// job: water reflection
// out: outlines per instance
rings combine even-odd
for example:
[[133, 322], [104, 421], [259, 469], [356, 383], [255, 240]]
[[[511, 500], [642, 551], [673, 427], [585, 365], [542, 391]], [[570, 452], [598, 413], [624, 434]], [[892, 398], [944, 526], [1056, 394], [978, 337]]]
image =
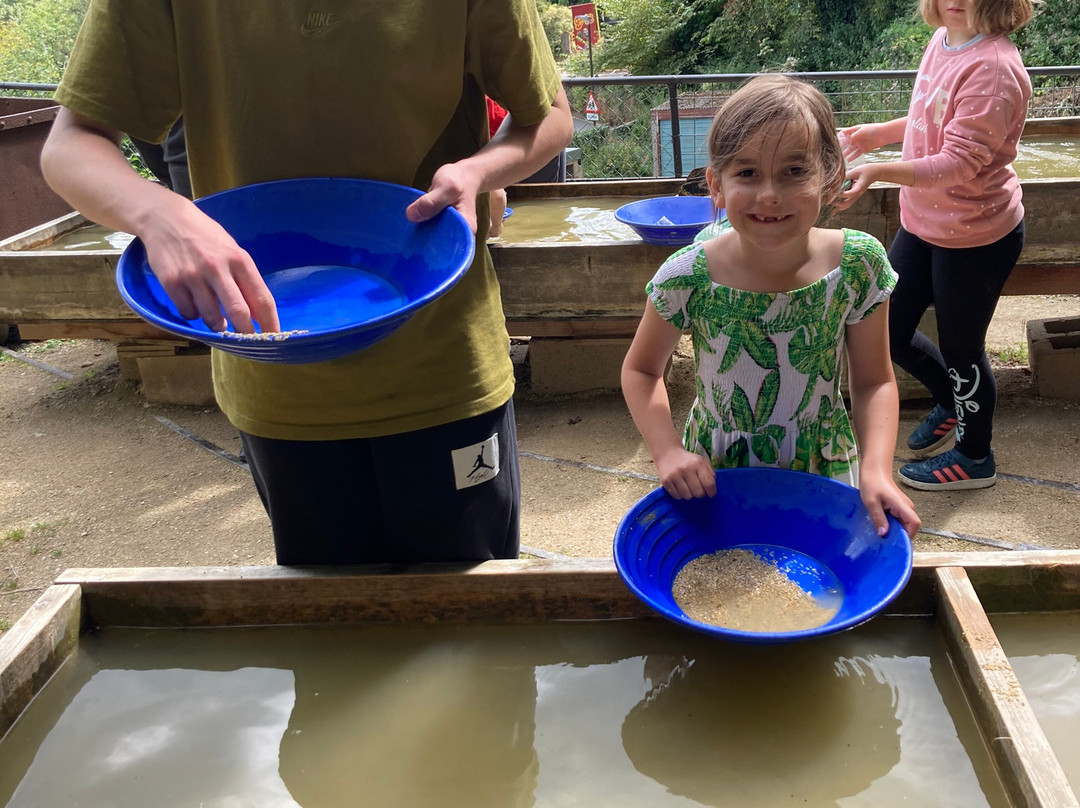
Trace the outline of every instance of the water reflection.
[[194, 806], [214, 794], [214, 804], [293, 808], [297, 806], [278, 774], [277, 751], [295, 703], [292, 671], [245, 667], [235, 671], [161, 670], [147, 671], [107, 670], [96, 673], [80, 690], [44, 741], [7, 805], [40, 808], [47, 806]]
[[616, 208], [642, 197], [584, 197], [578, 198], [536, 199], [519, 200], [514, 203], [515, 213], [505, 221], [502, 235], [493, 241], [505, 243], [548, 243], [635, 240], [639, 238], [633, 229], [613, 218]]
[[56, 251], [83, 251], [122, 250], [134, 239], [133, 235], [115, 230], [91, 223], [79, 227], [54, 239], [48, 243], [34, 248], [35, 250]]
[[1074, 791], [1080, 794], [1080, 612], [1027, 615], [994, 615], [993, 625], [1034, 713], [1040, 724]]
[[657, 621], [524, 626], [182, 631], [109, 631], [86, 639], [73, 663], [65, 666], [1, 743], [0, 804], [15, 806], [237, 806], [327, 808], [361, 805], [414, 806], [734, 806], [752, 808], [787, 802], [844, 806], [997, 806], [985, 796], [950, 709], [966, 714], [956, 693], [944, 699], [930, 660], [947, 669], [928, 622], [905, 621], [903, 627], [870, 625], [820, 642], [773, 647], [733, 646]]

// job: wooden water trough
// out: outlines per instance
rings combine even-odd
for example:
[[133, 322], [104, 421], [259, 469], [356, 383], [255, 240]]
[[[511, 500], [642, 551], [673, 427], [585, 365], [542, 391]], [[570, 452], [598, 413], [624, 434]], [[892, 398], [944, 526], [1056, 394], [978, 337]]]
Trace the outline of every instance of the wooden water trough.
[[[57, 670], [76, 652], [85, 633], [108, 627], [190, 628], [281, 625], [306, 626], [383, 624], [402, 625], [449, 623], [517, 624], [556, 621], [660, 620], [628, 591], [609, 560], [526, 560], [486, 562], [474, 565], [419, 565], [411, 567], [361, 567], [348, 570], [271, 567], [197, 568], [73, 569], [63, 573], [20, 620], [0, 638], [0, 731], [6, 733]], [[989, 620], [994, 613], [1075, 613], [1080, 606], [1080, 551], [1041, 551], [1037, 552], [917, 553], [911, 582], [878, 620], [899, 637], [906, 631], [904, 618], [932, 616], [947, 648], [955, 675], [1011, 806], [1062, 808], [1079, 805], [1077, 796], [1036, 717]]]
[[[641, 313], [644, 285], [675, 248], [631, 240], [602, 242], [489, 244], [502, 290], [504, 310], [513, 336], [631, 336]], [[0, 322], [18, 324], [32, 338], [88, 338], [126, 340], [174, 339], [136, 316], [120, 298], [115, 286], [115, 269], [121, 250], [49, 251], [49, 243], [90, 223], [77, 212], [0, 242]], [[1080, 210], [1074, 202], [1080, 195], [1080, 179], [1024, 181], [1027, 233], [1025, 248], [1003, 291], [1007, 295], [1080, 294]], [[508, 191], [510, 202], [536, 199], [629, 196], [649, 197], [676, 193], [682, 181], [666, 180], [610, 181], [512, 186]], [[865, 230], [888, 244], [899, 227], [898, 186], [875, 186], [847, 211], [837, 216], [831, 224]]]
[[[636, 239], [568, 243], [489, 243], [511, 337], [536, 338], [530, 349], [534, 391], [556, 393], [618, 385], [618, 368], [644, 308], [644, 285], [675, 248], [648, 244]], [[11, 324], [17, 325], [23, 339], [76, 338], [107, 339], [117, 343], [122, 377], [142, 380], [144, 394], [153, 399], [152, 379], [163, 387], [157, 400], [194, 404], [211, 402], [208, 350], [199, 344], [179, 339], [139, 319], [120, 299], [114, 280], [120, 249], [78, 250], [49, 249], [54, 241], [90, 223], [76, 212], [0, 242], [0, 342]], [[1080, 178], [1023, 181], [1027, 241], [1003, 292], [1008, 295], [1080, 294], [1080, 210], [1074, 201], [1080, 196]], [[599, 197], [651, 197], [679, 193], [683, 178], [618, 181], [592, 181], [510, 186], [507, 193], [511, 206], [533, 199], [586, 200]], [[875, 185], [850, 209], [833, 218], [829, 225], [865, 230], [889, 245], [899, 226], [898, 186]], [[1075, 136], [1080, 130], [1080, 118], [1029, 121], [1026, 134]], [[924, 396], [925, 390], [912, 379], [911, 390], [901, 387], [904, 398]], [[566, 346], [566, 337], [579, 341]]]

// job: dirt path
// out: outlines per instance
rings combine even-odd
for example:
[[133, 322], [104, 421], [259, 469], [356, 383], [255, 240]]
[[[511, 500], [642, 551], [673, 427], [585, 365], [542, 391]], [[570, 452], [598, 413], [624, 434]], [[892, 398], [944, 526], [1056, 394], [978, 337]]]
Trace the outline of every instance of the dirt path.
[[[17, 343], [7, 346], [72, 378], [5, 356], [0, 361], [0, 627], [11, 625], [64, 568], [79, 567], [264, 565], [274, 561], [269, 525], [246, 470], [229, 459], [240, 452], [236, 434], [217, 410], [147, 404], [133, 383], [120, 380], [114, 346], [104, 341], [72, 341], [57, 343]], [[617, 393], [551, 400], [532, 396], [525, 378], [516, 399], [523, 480], [522, 544], [537, 554], [608, 558], [616, 524], [633, 502], [655, 487], [652, 464]], [[927, 531], [916, 537], [916, 549], [1080, 548], [1076, 516], [1080, 498], [1080, 405], [1042, 400], [1035, 396], [1025, 364], [998, 367], [1001, 395], [995, 444], [1002, 480], [991, 489], [947, 494], [913, 493]], [[1024, 347], [1026, 320], [1080, 314], [1079, 298], [1006, 298], [996, 316], [988, 344], [999, 355], [1014, 356]], [[689, 358], [681, 356], [675, 364], [672, 389], [676, 411], [684, 413], [692, 395]], [[902, 410], [902, 437], [924, 414], [921, 407]], [[215, 452], [180, 435], [175, 425], [220, 451]]]

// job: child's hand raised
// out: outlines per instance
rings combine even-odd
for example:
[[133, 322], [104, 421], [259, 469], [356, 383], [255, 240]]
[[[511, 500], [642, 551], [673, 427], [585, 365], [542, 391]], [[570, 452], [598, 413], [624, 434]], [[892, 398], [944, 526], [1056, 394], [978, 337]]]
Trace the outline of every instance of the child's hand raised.
[[665, 490], [676, 499], [688, 499], [714, 496], [716, 492], [716, 476], [710, 462], [703, 457], [679, 447], [655, 459], [660, 481]]

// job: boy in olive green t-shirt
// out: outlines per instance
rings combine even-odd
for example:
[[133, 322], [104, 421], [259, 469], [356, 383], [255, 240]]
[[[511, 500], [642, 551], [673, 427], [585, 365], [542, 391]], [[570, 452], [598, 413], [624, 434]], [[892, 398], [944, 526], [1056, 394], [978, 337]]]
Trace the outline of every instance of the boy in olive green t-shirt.
[[[116, 147], [122, 132], [155, 143], [183, 113], [193, 191], [197, 197], [240, 185], [301, 176], [345, 176], [389, 181], [429, 191], [407, 211], [411, 220], [424, 220], [451, 204], [478, 228], [476, 259], [463, 280], [379, 344], [338, 360], [304, 365], [273, 365], [213, 352], [217, 401], [240, 433], [260, 495], [270, 514], [279, 564], [306, 564], [516, 557], [519, 492], [512, 409], [513, 375], [497, 282], [485, 243], [488, 193], [530, 175], [564, 147], [573, 132], [569, 108], [532, 0], [483, 4], [410, 0], [375, 4], [326, 0], [315, 6], [293, 0], [265, 0], [259, 4], [93, 0], [56, 97], [62, 108], [43, 153], [43, 170], [53, 188], [91, 220], [141, 237], [157, 277], [185, 316], [220, 331], [227, 316], [235, 331], [278, 330], [276, 308], [251, 259], [192, 203], [136, 175]], [[513, 124], [488, 143], [485, 94], [509, 109]]]

